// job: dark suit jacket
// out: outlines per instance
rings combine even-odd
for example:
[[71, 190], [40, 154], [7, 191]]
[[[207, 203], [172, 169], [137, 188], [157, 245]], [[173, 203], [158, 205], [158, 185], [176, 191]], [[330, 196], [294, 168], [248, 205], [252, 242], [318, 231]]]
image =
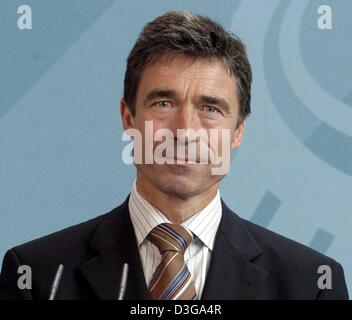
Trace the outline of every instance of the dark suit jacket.
[[[148, 293], [141, 264], [135, 236], [128, 209], [128, 196], [124, 203], [110, 212], [83, 223], [16, 247], [6, 252], [0, 277], [0, 299], [48, 299], [52, 282], [59, 264], [64, 264], [64, 271], [56, 299], [117, 299], [122, 266], [126, 262], [130, 265], [125, 299], [148, 299]], [[222, 219], [217, 233], [213, 252], [203, 292], [202, 299], [349, 299], [341, 265], [332, 259], [243, 219], [234, 214], [221, 199], [223, 210]], [[32, 270], [32, 290], [19, 290], [16, 284], [20, 275], [17, 271], [19, 265], [29, 265]], [[320, 265], [330, 265], [332, 270], [332, 289], [319, 290], [317, 283], [319, 276], [317, 270]]]

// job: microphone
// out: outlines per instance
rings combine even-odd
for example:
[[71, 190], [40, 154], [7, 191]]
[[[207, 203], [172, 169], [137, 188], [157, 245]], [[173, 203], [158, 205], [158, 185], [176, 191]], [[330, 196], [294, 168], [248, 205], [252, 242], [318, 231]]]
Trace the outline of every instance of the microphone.
[[116, 300], [123, 300], [124, 298], [125, 293], [126, 289], [128, 274], [129, 267], [127, 263], [124, 263], [121, 274], [121, 276], [119, 288], [118, 299]]
[[49, 299], [50, 300], [54, 300], [60, 283], [64, 267], [62, 264], [60, 264], [56, 272], [54, 280], [52, 285], [51, 288]]
[[[123, 300], [124, 298], [127, 283], [128, 273], [129, 268], [127, 263], [124, 263], [121, 274], [121, 278], [119, 287], [118, 300]], [[55, 276], [50, 292], [49, 300], [54, 300], [61, 280], [64, 267], [61, 263], [56, 272]]]

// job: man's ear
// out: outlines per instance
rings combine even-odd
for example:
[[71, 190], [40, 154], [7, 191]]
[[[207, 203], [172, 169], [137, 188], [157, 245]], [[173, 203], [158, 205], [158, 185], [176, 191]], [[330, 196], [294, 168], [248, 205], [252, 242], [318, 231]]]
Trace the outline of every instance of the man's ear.
[[244, 133], [245, 125], [245, 120], [243, 120], [234, 132], [233, 135], [233, 139], [231, 144], [231, 148], [233, 149], [237, 149], [240, 145], [242, 141]]
[[120, 110], [123, 127], [124, 130], [131, 129], [129, 128], [134, 128], [134, 119], [131, 113], [131, 111], [124, 99], [121, 99], [120, 102]]

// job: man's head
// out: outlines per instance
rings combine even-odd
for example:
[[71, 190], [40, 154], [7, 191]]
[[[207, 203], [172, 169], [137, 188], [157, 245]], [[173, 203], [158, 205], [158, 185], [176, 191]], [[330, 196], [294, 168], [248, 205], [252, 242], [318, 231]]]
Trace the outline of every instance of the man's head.
[[[154, 131], [163, 128], [169, 129], [175, 134], [175, 144], [177, 144], [176, 129], [203, 129], [208, 132], [212, 129], [229, 129], [231, 140], [230, 149], [238, 148], [242, 140], [245, 119], [250, 113], [250, 94], [252, 75], [244, 46], [239, 39], [208, 18], [186, 12], [169, 12], [157, 18], [145, 26], [128, 57], [124, 85], [124, 96], [121, 102], [121, 107], [124, 129], [135, 128], [145, 135], [145, 121], [152, 121]], [[153, 187], [167, 194], [184, 198], [204, 192], [220, 181], [222, 176], [211, 175], [211, 164], [198, 164], [188, 165], [160, 164], [137, 164], [138, 174]], [[155, 147], [161, 142], [153, 142]], [[222, 150], [216, 150], [221, 154]]]

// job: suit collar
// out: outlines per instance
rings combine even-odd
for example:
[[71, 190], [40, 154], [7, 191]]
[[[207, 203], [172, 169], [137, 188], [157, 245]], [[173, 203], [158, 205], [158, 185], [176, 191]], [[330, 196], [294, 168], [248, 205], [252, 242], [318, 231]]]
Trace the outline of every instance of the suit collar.
[[223, 216], [218, 230], [220, 231], [224, 238], [233, 250], [244, 257], [245, 259], [249, 261], [260, 255], [262, 252], [261, 248], [240, 217], [227, 207], [222, 198], [221, 200], [222, 210]]

